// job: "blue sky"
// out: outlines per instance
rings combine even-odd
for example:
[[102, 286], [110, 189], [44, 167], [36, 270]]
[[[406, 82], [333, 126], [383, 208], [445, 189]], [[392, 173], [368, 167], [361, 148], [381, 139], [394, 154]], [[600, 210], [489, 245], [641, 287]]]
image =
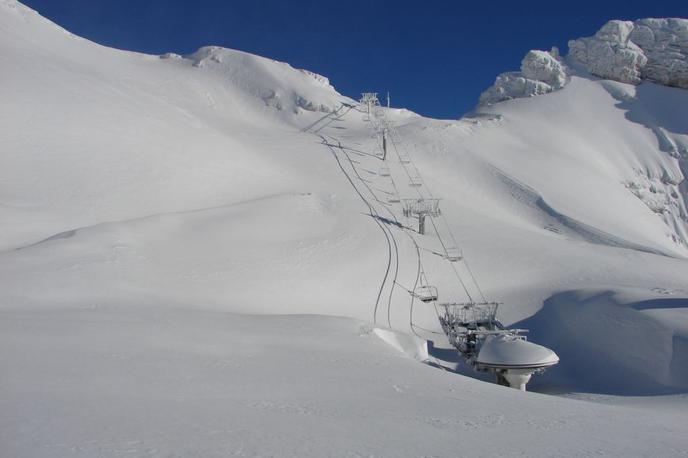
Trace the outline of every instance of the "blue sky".
[[122, 49], [158, 54], [166, 52], [189, 53], [204, 45], [217, 45], [241, 50], [288, 62], [297, 68], [305, 68], [327, 76], [340, 93], [355, 97], [362, 91], [391, 92], [393, 106], [403, 106], [425, 115], [440, 118], [455, 118], [474, 107], [481, 92], [491, 84], [498, 73], [518, 69], [522, 57], [530, 49], [547, 49], [555, 45], [565, 50], [568, 39], [591, 35], [609, 19], [635, 19], [643, 17], [688, 17], [688, 0], [558, 1], [502, 1], [370, 0], [311, 1], [243, 0], [22, 0], [25, 4], [76, 34], [102, 44]]

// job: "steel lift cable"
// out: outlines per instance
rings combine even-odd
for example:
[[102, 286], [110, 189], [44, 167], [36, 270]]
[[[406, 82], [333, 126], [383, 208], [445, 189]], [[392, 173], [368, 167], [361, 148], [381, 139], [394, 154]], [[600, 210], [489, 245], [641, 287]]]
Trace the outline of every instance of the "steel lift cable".
[[[468, 262], [464, 256], [463, 261], [471, 278], [483, 301], [487, 301], [483, 292], [479, 285], [475, 276], [470, 268]], [[430, 189], [425, 183], [419, 171], [407, 150], [406, 149], [406, 154], [422, 181], [423, 181], [425, 190], [431, 198], [433, 198]], [[447, 256], [449, 256], [448, 250], [434, 221], [434, 217], [430, 216], [430, 218], [438, 238]], [[397, 143], [394, 139], [395, 135], [401, 146], [405, 148], [398, 132], [395, 127], [390, 131], [394, 134], [390, 138], [398, 155]], [[450, 237], [454, 243], [454, 246], [458, 246], [456, 240], [445, 216], [441, 214], [440, 216], [443, 220], [447, 228]], [[470, 300], [472, 301], [471, 296], [453, 263], [452, 264], [452, 268], [463, 287]]]
[[[388, 248], [388, 260], [386, 270], [376, 298], [373, 314], [373, 323], [377, 323], [377, 312], [384, 287], [390, 273], [392, 261], [392, 245], [389, 236], [381, 223], [375, 218], [373, 218], [376, 223], [385, 236]], [[342, 164], [333, 147], [328, 146], [336, 160], [341, 170], [344, 174], [349, 182], [361, 199], [369, 209], [372, 215], [374, 212], [372, 205], [369, 203], [358, 189], [352, 179], [346, 171]], [[321, 135], [322, 140], [326, 145], [326, 139]]]
[[[394, 276], [388, 298], [387, 315], [387, 319], [389, 327], [392, 328], [391, 321], [391, 304], [395, 285], [399, 270], [399, 255], [397, 242], [391, 230], [387, 227], [383, 225], [382, 227], [385, 232], [388, 233], [394, 246], [394, 257], [395, 261]], [[374, 200], [382, 204], [376, 193], [372, 190], [367, 181], [362, 178], [355, 165], [348, 153], [340, 144], [339, 148], [347, 158], [353, 171], [357, 177], [364, 185]], [[369, 208], [371, 209], [371, 214], [376, 217], [380, 217], [379, 213], [374, 208], [374, 206], [369, 204]], [[392, 218], [396, 220], [396, 215], [385, 205], [382, 206], [389, 212]], [[389, 252], [391, 257], [392, 250], [390, 250]]]

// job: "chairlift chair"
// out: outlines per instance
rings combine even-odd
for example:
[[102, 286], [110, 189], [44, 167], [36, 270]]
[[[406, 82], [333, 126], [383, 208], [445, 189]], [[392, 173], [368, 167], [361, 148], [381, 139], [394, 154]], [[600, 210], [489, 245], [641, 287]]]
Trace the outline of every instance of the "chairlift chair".
[[388, 177], [391, 175], [389, 167], [383, 166], [379, 168], [378, 174], [379, 176], [384, 177]]
[[409, 182], [409, 186], [411, 187], [418, 188], [423, 186], [421, 179], [418, 177], [411, 177]]
[[437, 301], [438, 297], [438, 292], [435, 286], [424, 285], [419, 287], [412, 293], [414, 297], [425, 303]]
[[444, 256], [448, 261], [452, 262], [456, 262], [460, 261], [464, 258], [460, 249], [456, 247], [448, 247]]

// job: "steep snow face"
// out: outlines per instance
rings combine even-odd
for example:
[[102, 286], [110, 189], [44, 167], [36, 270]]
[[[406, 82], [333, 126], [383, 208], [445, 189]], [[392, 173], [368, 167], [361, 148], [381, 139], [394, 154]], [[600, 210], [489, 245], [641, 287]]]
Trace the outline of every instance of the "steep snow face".
[[[250, 54], [219, 47], [210, 46], [202, 48], [186, 58], [192, 61], [194, 67], [205, 68], [231, 78], [232, 84], [261, 100], [268, 106], [280, 110], [287, 110], [297, 114], [300, 109], [327, 113], [335, 110], [342, 99], [330, 84], [327, 78], [306, 70], [297, 71], [286, 63], [274, 61]], [[163, 57], [179, 58], [174, 55], [167, 55]]]
[[548, 93], [561, 88], [566, 84], [567, 76], [567, 69], [560, 57], [557, 49], [553, 48], [551, 52], [532, 50], [523, 58], [521, 65], [521, 72], [509, 72], [499, 75], [493, 85], [480, 96], [480, 104], [490, 104], [515, 98], [529, 97]]
[[648, 18], [633, 22], [613, 20], [604, 25], [594, 36], [569, 41], [570, 56], [573, 60], [581, 64], [594, 75], [622, 82], [637, 84], [643, 80], [647, 80], [670, 86], [688, 88], [688, 19], [671, 18], [661, 19]]
[[[563, 90], [539, 98], [539, 103], [515, 100], [481, 108], [481, 112], [489, 112], [503, 119], [501, 128], [485, 139], [489, 143], [508, 132], [512, 139], [498, 146], [480, 146], [480, 150], [502, 149], [506, 150], [518, 144], [541, 151], [543, 155], [540, 162], [529, 162], [530, 167], [542, 168], [564, 152], [578, 165], [584, 165], [596, 174], [605, 175], [609, 185], [643, 203], [651, 213], [643, 217], [662, 222], [665, 236], [683, 250], [688, 244], [688, 219], [685, 175], [688, 146], [688, 131], [683, 120], [687, 115], [688, 91], [681, 89], [646, 83], [638, 86], [610, 81], [593, 81], [575, 75]], [[563, 172], [578, 179], [583, 178], [568, 165], [560, 163], [561, 170], [548, 169], [542, 176], [550, 177]], [[593, 225], [600, 227], [614, 218], [608, 213]], [[581, 196], [587, 186], [570, 182], [568, 186], [574, 187]], [[556, 194], [564, 190], [563, 182], [558, 182]], [[536, 157], [531, 153], [523, 153], [522, 159]], [[570, 196], [566, 200], [569, 204], [578, 198]], [[614, 204], [609, 201], [604, 205], [611, 209]], [[551, 117], [551, 121], [545, 121], [542, 115]], [[506, 164], [498, 166], [511, 168], [513, 164]], [[591, 210], [591, 204], [580, 202]], [[600, 203], [607, 198], [596, 197]]]
[[[669, 237], [678, 244], [688, 247], [688, 187], [685, 177], [688, 166], [688, 133], [682, 120], [686, 114], [680, 113], [687, 96], [683, 89], [662, 89], [649, 82], [687, 89], [688, 55], [688, 19], [642, 19], [634, 22], [613, 20], [604, 25], [594, 36], [573, 40], [569, 44], [570, 52], [566, 60], [573, 66], [568, 68], [556, 52], [530, 51], [523, 61], [520, 73], [506, 73], [499, 76], [495, 84], [481, 95], [479, 108], [507, 100], [546, 94], [562, 88], [570, 77], [586, 77], [580, 66], [592, 74], [609, 79], [599, 84], [617, 101], [618, 108], [627, 111], [626, 117], [651, 132], [655, 143], [650, 148], [660, 153], [653, 155], [663, 164], [633, 166], [633, 172], [622, 179], [623, 185], [662, 219], [671, 230]], [[639, 152], [636, 157], [647, 155]]]
[[[108, 221], [119, 221], [172, 211], [189, 210], [225, 205], [270, 194], [304, 192], [303, 183], [321, 179], [302, 167], [296, 156], [314, 154], [313, 140], [299, 135], [293, 127], [307, 125], [347, 99], [338, 94], [323, 77], [268, 59], [222, 48], [204, 48], [186, 58], [174, 55], [150, 56], [105, 48], [72, 35], [14, 0], [0, 2], [0, 68], [0, 97], [3, 101], [0, 111], [4, 146], [0, 164], [4, 177], [0, 185], [0, 219], [4, 226], [0, 240], [0, 249], [9, 249], [35, 242], [55, 234]], [[290, 137], [296, 141], [296, 154], [283, 154]], [[332, 180], [323, 176], [323, 187]], [[316, 152], [315, 162], [324, 161]]]

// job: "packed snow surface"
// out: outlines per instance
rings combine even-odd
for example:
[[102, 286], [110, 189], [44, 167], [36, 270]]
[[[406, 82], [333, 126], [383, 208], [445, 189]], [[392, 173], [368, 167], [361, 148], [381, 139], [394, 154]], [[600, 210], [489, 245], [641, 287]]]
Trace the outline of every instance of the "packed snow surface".
[[[0, 402], [0, 456], [315, 456], [685, 456], [688, 419], [688, 240], [686, 202], [688, 91], [642, 80], [638, 86], [567, 71], [557, 53], [532, 53], [522, 70], [524, 77], [558, 88], [545, 96], [515, 99], [487, 106], [457, 121], [427, 119], [401, 109], [376, 108], [370, 118], [319, 75], [238, 51], [209, 47], [188, 56], [151, 56], [106, 48], [72, 35], [14, 0], [0, 0], [0, 170]], [[421, 267], [443, 301], [502, 300], [498, 318], [506, 325], [530, 328], [529, 341], [552, 348], [562, 361], [528, 386], [545, 394], [525, 393], [476, 380], [444, 339], [434, 308], [410, 295]], [[417, 235], [417, 221], [403, 216], [400, 201], [428, 192], [441, 199], [442, 217], [428, 222], [428, 234]], [[377, 118], [393, 123], [388, 162], [380, 161], [381, 142], [370, 127]], [[450, 264], [442, 257], [442, 241], [454, 241], [466, 261]], [[410, 176], [406, 157], [422, 176]]]

